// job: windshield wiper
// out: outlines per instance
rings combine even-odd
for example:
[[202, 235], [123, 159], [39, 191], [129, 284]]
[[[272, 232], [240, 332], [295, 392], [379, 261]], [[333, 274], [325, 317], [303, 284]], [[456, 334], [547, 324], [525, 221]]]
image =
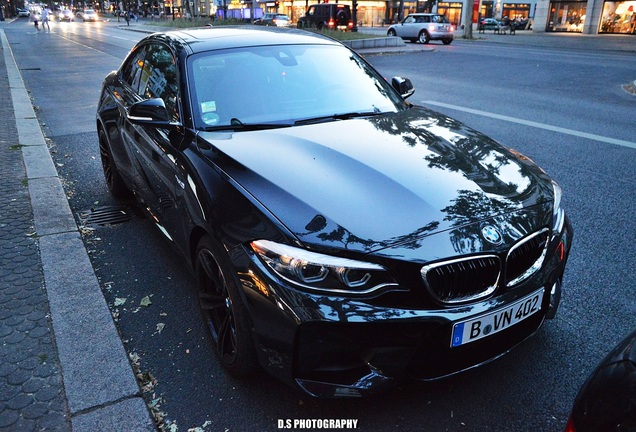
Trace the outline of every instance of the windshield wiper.
[[304, 119], [299, 120], [295, 121], [294, 125], [299, 125], [317, 123], [335, 120], [344, 120], [356, 118], [376, 116], [377, 115], [382, 114], [378, 109], [373, 111], [361, 112], [354, 112], [339, 114], [335, 114], [326, 116], [322, 116]]
[[290, 124], [282, 123], [278, 124], [274, 123], [244, 123], [239, 124], [221, 125], [203, 127], [205, 128], [201, 129], [206, 132], [219, 131], [251, 131], [273, 129], [284, 128], [293, 126]]

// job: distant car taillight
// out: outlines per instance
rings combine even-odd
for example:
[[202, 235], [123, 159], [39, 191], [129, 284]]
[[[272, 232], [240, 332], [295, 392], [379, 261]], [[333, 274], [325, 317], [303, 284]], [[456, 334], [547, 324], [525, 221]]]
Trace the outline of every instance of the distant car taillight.
[[348, 24], [348, 28], [351, 29], [352, 29], [354, 24], [353, 25], [353, 21], [349, 21]]
[[334, 28], [335, 26], [335, 20], [332, 18], [331, 18], [328, 23], [329, 28]]

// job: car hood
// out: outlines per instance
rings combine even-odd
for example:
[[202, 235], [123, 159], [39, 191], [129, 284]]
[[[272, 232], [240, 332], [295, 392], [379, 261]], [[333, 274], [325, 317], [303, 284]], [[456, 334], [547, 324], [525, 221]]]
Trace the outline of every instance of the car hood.
[[550, 208], [553, 192], [548, 176], [528, 159], [452, 119], [424, 108], [412, 108], [401, 112], [372, 117], [261, 131], [233, 133], [204, 132], [200, 136], [220, 151], [207, 154], [209, 158], [262, 204], [304, 244], [315, 249], [344, 249], [367, 253], [405, 244], [432, 234], [490, 220], [500, 226], [510, 222], [508, 215], [518, 216], [532, 206], [543, 214]]

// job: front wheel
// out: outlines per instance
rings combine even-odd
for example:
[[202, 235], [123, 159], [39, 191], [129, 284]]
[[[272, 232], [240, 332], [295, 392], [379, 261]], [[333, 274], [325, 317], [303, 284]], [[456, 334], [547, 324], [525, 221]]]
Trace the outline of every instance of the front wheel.
[[216, 348], [216, 353], [223, 367], [233, 376], [238, 377], [247, 375], [255, 371], [257, 366], [255, 350], [250, 331], [250, 323], [247, 310], [240, 297], [239, 286], [235, 273], [224, 248], [210, 237], [206, 236], [199, 241], [196, 254], [196, 279], [200, 309], [207, 328]]
[[396, 31], [393, 29], [389, 29], [387, 33], [388, 36], [392, 36], [392, 37], [396, 36]]
[[430, 42], [430, 38], [429, 34], [425, 31], [421, 31], [423, 32], [420, 32], [418, 37], [418, 41], [423, 44], [427, 44]]

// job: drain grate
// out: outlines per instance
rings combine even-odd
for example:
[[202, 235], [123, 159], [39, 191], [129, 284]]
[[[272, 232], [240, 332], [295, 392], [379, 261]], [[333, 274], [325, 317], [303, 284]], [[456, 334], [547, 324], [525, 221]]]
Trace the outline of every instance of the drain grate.
[[129, 208], [118, 206], [103, 206], [101, 207], [97, 207], [87, 210], [78, 212], [78, 217], [82, 226], [86, 227], [97, 226], [107, 226], [127, 222], [131, 220], [133, 216], [133, 212]]

